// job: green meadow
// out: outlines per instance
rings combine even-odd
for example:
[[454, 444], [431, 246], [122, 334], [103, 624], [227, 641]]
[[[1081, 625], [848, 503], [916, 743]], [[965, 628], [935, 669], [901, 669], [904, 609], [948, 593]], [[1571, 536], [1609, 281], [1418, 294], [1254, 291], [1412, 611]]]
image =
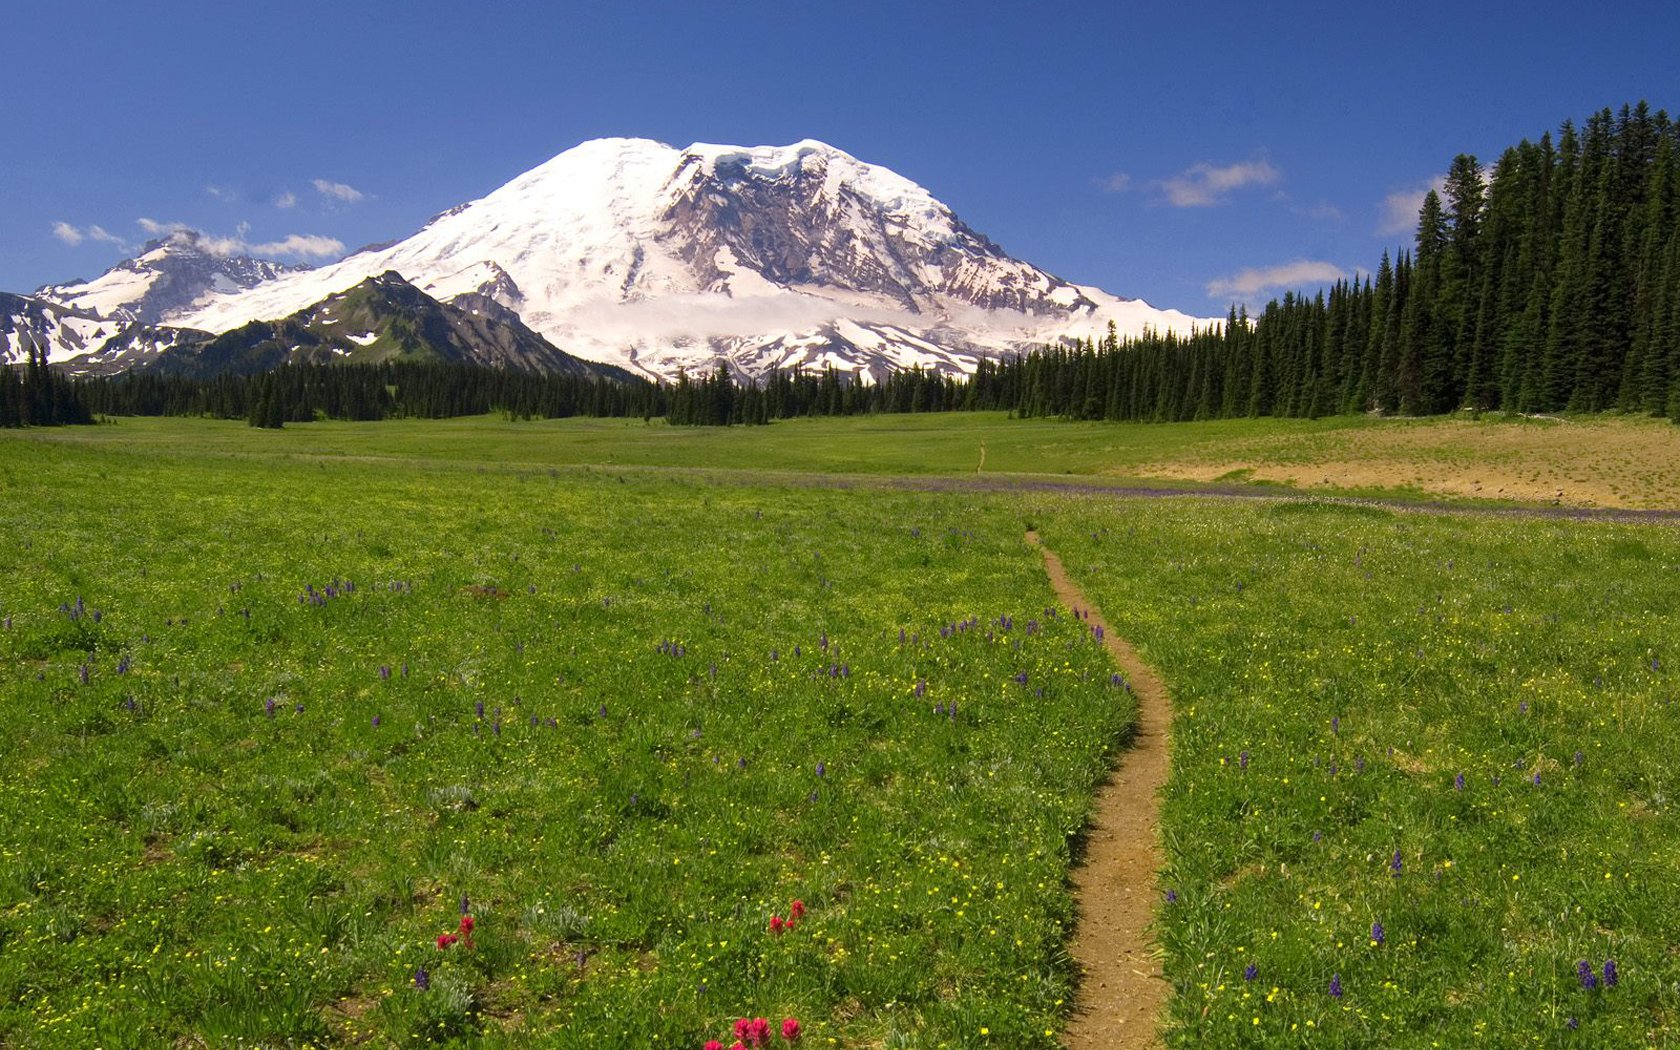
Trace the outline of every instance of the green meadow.
[[1175, 718], [1162, 832], [1168, 851], [1158, 929], [1173, 987], [1172, 1043], [1187, 1046], [1643, 1047], [1673, 1045], [1680, 1032], [1680, 827], [1673, 807], [1680, 788], [1680, 650], [1680, 535], [1672, 528], [1417, 514], [1313, 502], [1120, 501], [1068, 498], [1032, 508], [1044, 538], [1119, 632], [1135, 642], [1174, 690]]
[[[1680, 1031], [1680, 834], [1673, 815], [1680, 538], [1672, 527], [1410, 513], [1317, 502], [970, 490], [955, 479], [991, 474], [1130, 482], [1147, 466], [1277, 439], [1311, 450], [1375, 423], [1246, 421], [1137, 428], [963, 416], [814, 421], [698, 432], [638, 422], [468, 420], [291, 426], [277, 432], [193, 419], [0, 434], [0, 1046], [703, 1046], [743, 1018], [796, 1019], [811, 1046], [1055, 1047], [1077, 990], [1065, 943], [1077, 913], [1067, 880], [1096, 784], [1123, 752], [1134, 703], [1087, 629], [1055, 604], [1025, 529], [1034, 525], [1109, 619], [1164, 675], [1176, 702], [1158, 932], [1174, 994], [1165, 1024], [1171, 1046], [1664, 1046]], [[942, 490], [897, 486], [904, 474], [945, 476]]]

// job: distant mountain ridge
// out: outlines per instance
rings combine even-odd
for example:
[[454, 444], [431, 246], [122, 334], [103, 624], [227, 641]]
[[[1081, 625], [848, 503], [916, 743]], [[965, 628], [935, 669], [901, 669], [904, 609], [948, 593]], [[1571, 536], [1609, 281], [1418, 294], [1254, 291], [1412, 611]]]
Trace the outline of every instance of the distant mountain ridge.
[[[909, 366], [946, 374], [970, 374], [979, 362], [1071, 337], [1099, 336], [1112, 324], [1122, 336], [1219, 324], [1066, 281], [1010, 256], [914, 182], [817, 141], [751, 148], [698, 144], [681, 149], [643, 139], [601, 139], [570, 149], [478, 200], [447, 209], [409, 238], [309, 270], [212, 257], [201, 244], [172, 239], [93, 281], [43, 287], [36, 298], [86, 314], [72, 329], [82, 341], [57, 340], [52, 360], [73, 367], [126, 368], [121, 351], [92, 354], [86, 320], [229, 334], [253, 321], [280, 322], [382, 274], [396, 273], [436, 303], [462, 305], [482, 318], [515, 318], [559, 352], [662, 379], [723, 367], [739, 378], [759, 378], [774, 369], [823, 368], [878, 378]], [[512, 337], [501, 350], [541, 367], [549, 359]], [[158, 355], [163, 339], [129, 333], [120, 342]]]

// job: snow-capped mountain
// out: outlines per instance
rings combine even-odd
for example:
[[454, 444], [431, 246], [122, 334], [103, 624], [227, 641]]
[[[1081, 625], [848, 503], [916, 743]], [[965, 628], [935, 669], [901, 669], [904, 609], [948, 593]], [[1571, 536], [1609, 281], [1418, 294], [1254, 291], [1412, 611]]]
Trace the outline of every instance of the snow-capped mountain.
[[92, 352], [124, 329], [124, 323], [105, 319], [92, 312], [74, 309], [42, 298], [0, 292], [0, 365], [24, 362], [32, 351], [44, 349], [50, 362], [59, 362]]
[[35, 297], [108, 320], [157, 324], [203, 306], [216, 297], [237, 293], [304, 268], [216, 252], [213, 241], [194, 230], [179, 230], [146, 245], [140, 256], [124, 261], [91, 281], [80, 280], [42, 287], [34, 293]]
[[1099, 335], [1111, 320], [1123, 335], [1217, 323], [1075, 285], [1007, 255], [917, 184], [817, 141], [757, 148], [696, 144], [684, 149], [640, 139], [602, 139], [574, 147], [479, 200], [448, 210], [408, 239], [312, 270], [282, 274], [242, 291], [200, 293], [193, 305], [164, 311], [159, 318], [173, 325], [220, 332], [251, 321], [280, 319], [386, 271], [395, 271], [438, 300], [478, 294], [505, 306], [557, 347], [579, 356], [666, 377], [725, 364], [738, 375], [761, 375], [773, 367], [822, 367], [874, 374], [917, 365], [945, 372], [968, 372], [983, 357], [1075, 335]]

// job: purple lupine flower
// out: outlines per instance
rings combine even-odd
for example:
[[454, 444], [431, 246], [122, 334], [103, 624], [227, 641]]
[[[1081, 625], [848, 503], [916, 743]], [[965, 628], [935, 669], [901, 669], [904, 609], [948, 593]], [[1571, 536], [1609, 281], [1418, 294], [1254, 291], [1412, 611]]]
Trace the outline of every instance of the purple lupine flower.
[[1175, 889], [1169, 888], [1165, 893], [1165, 900], [1167, 904], [1175, 904], [1178, 900], [1178, 895]]
[[387, 665], [381, 665], [378, 670], [379, 676], [382, 681], [388, 681], [391, 676], [391, 668]]
[[599, 718], [606, 718], [608, 714], [606, 706], [603, 702], [599, 707], [597, 713]]
[[1331, 723], [1331, 726], [1333, 734], [1339, 735], [1340, 721], [1339, 716], [1333, 716]]
[[460, 903], [460, 914], [466, 915], [471, 913], [471, 903], [468, 895], [463, 893]]
[[1583, 959], [1578, 962], [1576, 969], [1578, 980], [1582, 988], [1589, 991], [1597, 987], [1597, 977], [1589, 961]]
[[116, 667], [116, 673], [120, 675], [127, 674], [130, 669], [131, 665], [130, 657], [125, 653], [120, 659]]
[[404, 661], [401, 666], [400, 675], [405, 678], [409, 676], [409, 665], [407, 661]]
[[88, 684], [90, 676], [90, 666], [85, 662], [80, 665], [78, 675], [80, 683], [84, 685]]
[[1017, 683], [1024, 686], [1028, 681], [1028, 675], [1026, 671], [1022, 670], [1012, 677]]
[[1572, 1031], [1578, 1030], [1579, 1026], [1578, 1017], [1572, 1016], [1566, 1020], [1566, 1027]]
[[1541, 775], [1539, 771], [1537, 771], [1532, 774], [1532, 785], [1539, 786], [1541, 782]]
[[937, 702], [934, 706], [934, 713], [942, 717], [945, 713], [943, 702]]
[[1379, 920], [1372, 923], [1370, 938], [1374, 944], [1380, 946], [1385, 943], [1385, 931], [1383, 926]]
[[826, 762], [820, 761], [816, 764], [815, 771], [817, 777], [822, 778], [826, 776]]
[[915, 697], [919, 699], [925, 697], [927, 686], [925, 680], [918, 680], [914, 690]]
[[1322, 841], [1322, 832], [1315, 830], [1312, 835], [1312, 840], [1314, 843], [1318, 843]]
[[1604, 986], [1608, 988], [1617, 986], [1619, 982], [1619, 972], [1616, 964], [1613, 959], [1607, 959], [1603, 966], [1603, 980]]
[[276, 699], [271, 697], [265, 701], [265, 713], [268, 718], [273, 718], [276, 706]]
[[953, 699], [948, 708], [948, 714], [950, 719], [954, 721], [957, 716], [957, 702]]
[[1454, 782], [1455, 790], [1461, 792], [1465, 790], [1465, 776], [1463, 772], [1459, 772], [1456, 776]]
[[1257, 979], [1259, 973], [1257, 964], [1251, 962], [1245, 968], [1243, 972], [1243, 980], [1251, 982]]
[[1100, 624], [1092, 627], [1093, 634], [1096, 641], [1101, 642], [1104, 640], [1104, 629]]
[[476, 717], [480, 719], [484, 718], [484, 702], [480, 700], [476, 702], [475, 707]]
[[747, 768], [747, 760], [744, 756], [737, 759], [737, 767], [743, 770]]
[[1333, 974], [1329, 984], [1328, 992], [1331, 997], [1338, 999], [1342, 998], [1343, 994], [1343, 989], [1339, 978], [1339, 974]]
[[430, 977], [428, 972], [424, 966], [421, 966], [416, 969], [413, 979], [413, 984], [418, 990], [425, 991], [429, 989], [430, 985]]
[[1573, 758], [1575, 766], [1578, 767], [1582, 766], [1584, 762], [1584, 755], [1582, 751], [1578, 750], [1574, 752]]
[[1528, 705], [1526, 701], [1519, 703], [1519, 715], [1525, 715], [1528, 713]]
[[1245, 770], [1249, 767], [1250, 753], [1246, 750], [1240, 751], [1238, 763], [1240, 769]]
[[303, 713], [305, 709], [305, 705], [300, 702], [295, 705], [295, 713]]
[[374, 728], [378, 728], [381, 724], [381, 718], [377, 713], [371, 717], [371, 726]]
[[1397, 878], [1401, 876], [1403, 868], [1402, 852], [1398, 849], [1394, 851], [1389, 867], [1390, 867], [1393, 877]]

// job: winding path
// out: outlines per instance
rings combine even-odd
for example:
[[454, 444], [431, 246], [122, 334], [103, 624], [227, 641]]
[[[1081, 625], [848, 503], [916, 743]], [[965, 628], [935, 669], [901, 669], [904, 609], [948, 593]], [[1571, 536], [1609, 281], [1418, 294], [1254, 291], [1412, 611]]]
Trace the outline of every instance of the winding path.
[[1118, 766], [1097, 793], [1084, 856], [1072, 873], [1079, 909], [1079, 922], [1070, 949], [1083, 974], [1074, 1011], [1064, 1040], [1069, 1050], [1135, 1050], [1162, 1046], [1158, 1028], [1169, 987], [1162, 976], [1159, 955], [1149, 929], [1157, 902], [1156, 874], [1162, 861], [1159, 835], [1160, 793], [1167, 779], [1170, 702], [1163, 682], [1126, 641], [1118, 637], [1068, 576], [1059, 558], [1029, 530], [1026, 542], [1041, 549], [1051, 584], [1062, 603], [1087, 614], [1085, 623], [1102, 627], [1105, 647], [1130, 682], [1138, 703], [1137, 729], [1130, 746], [1120, 755]]

